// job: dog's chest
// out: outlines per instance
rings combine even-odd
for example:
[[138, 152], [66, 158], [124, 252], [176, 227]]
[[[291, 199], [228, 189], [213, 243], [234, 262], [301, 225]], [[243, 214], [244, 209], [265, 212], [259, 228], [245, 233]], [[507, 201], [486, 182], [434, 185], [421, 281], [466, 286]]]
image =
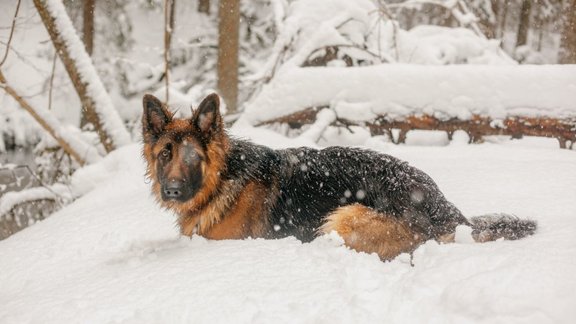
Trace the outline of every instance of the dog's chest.
[[224, 194], [221, 199], [216, 199], [212, 202], [194, 214], [180, 220], [181, 231], [183, 235], [191, 236], [196, 233], [209, 239], [221, 240], [228, 239], [243, 239], [249, 237], [257, 238], [266, 236], [268, 231], [268, 209], [265, 202], [262, 198], [265, 194], [265, 187], [257, 182], [250, 182], [240, 191], [234, 195], [228, 195]]

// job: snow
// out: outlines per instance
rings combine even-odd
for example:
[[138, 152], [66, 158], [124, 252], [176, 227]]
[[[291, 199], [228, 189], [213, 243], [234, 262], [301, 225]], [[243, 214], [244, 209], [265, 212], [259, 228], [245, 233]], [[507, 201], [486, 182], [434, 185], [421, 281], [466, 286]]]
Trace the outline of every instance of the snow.
[[[487, 137], [484, 144], [468, 145], [467, 133], [456, 131], [451, 142], [443, 132], [412, 131], [407, 134], [406, 145], [391, 145], [384, 136], [372, 137], [366, 129], [351, 125], [349, 130], [328, 126], [337, 118], [364, 122], [381, 113], [393, 118], [428, 112], [440, 118], [467, 118], [476, 113], [500, 119], [510, 115], [576, 117], [576, 66], [515, 66], [494, 41], [483, 39], [469, 29], [420, 26], [408, 31], [379, 16], [377, 3], [369, 0], [273, 0], [274, 22], [280, 33], [266, 64], [251, 60], [249, 65], [263, 67], [251, 80], [258, 82], [273, 76], [248, 105], [230, 133], [276, 148], [304, 146], [352, 145], [368, 148], [402, 158], [431, 175], [446, 195], [468, 216], [504, 212], [539, 221], [538, 233], [524, 240], [472, 243], [469, 227], [458, 227], [454, 244], [440, 245], [431, 241], [418, 248], [412, 257], [404, 255], [383, 264], [376, 256], [348, 250], [334, 232], [305, 245], [295, 239], [209, 241], [199, 237], [179, 238], [175, 215], [157, 207], [145, 176], [140, 144], [127, 145], [75, 172], [69, 185], [60, 184], [7, 193], [0, 197], [0, 218], [22, 200], [43, 198], [78, 199], [46, 219], [0, 242], [0, 323], [187, 323], [286, 323], [571, 323], [576, 316], [576, 219], [576, 157], [571, 150], [559, 150], [555, 139]], [[30, 0], [23, 5], [10, 56], [3, 70], [12, 84], [21, 89], [34, 107], [46, 107], [42, 81], [50, 75], [53, 48]], [[161, 74], [162, 15], [135, 2], [126, 6], [126, 14], [134, 25], [133, 42], [125, 54], [113, 52], [108, 58], [127, 74], [127, 93], [149, 92]], [[116, 111], [89, 61], [60, 1], [47, 1], [82, 71], [83, 79], [95, 85], [90, 91], [104, 108], [105, 121], [120, 131], [121, 118], [137, 121], [141, 110], [140, 95], [124, 99], [117, 88], [111, 87]], [[19, 145], [36, 142], [38, 127], [0, 90], [0, 132], [14, 137]], [[252, 125], [312, 106], [329, 106], [318, 114], [316, 121], [293, 139]], [[179, 8], [174, 43], [183, 48], [197, 46], [191, 40], [216, 33], [212, 24], [191, 5]], [[79, 103], [66, 75], [56, 73], [53, 112], [62, 124], [77, 124]], [[188, 91], [182, 82], [189, 73], [186, 66], [175, 71], [170, 100], [180, 116], [190, 116], [189, 105], [207, 94], [209, 85], [197, 81]], [[300, 68], [320, 46], [343, 45], [340, 52], [377, 66], [344, 68], [337, 59], [320, 68]], [[0, 21], [11, 21], [14, 3], [0, 4]], [[84, 135], [65, 125], [60, 133], [86, 143]], [[361, 196], [366, 193], [342, 188], [344, 196]], [[129, 137], [121, 130], [116, 142], [129, 143]], [[464, 10], [461, 17], [463, 23], [475, 23]], [[444, 1], [447, 6], [456, 6], [457, 0]], [[431, 65], [385, 64], [381, 62]], [[163, 88], [154, 91], [163, 96]]]
[[410, 114], [431, 114], [441, 119], [455, 117], [466, 120], [474, 114], [489, 116], [496, 119], [511, 116], [535, 117], [542, 116], [561, 118], [576, 116], [576, 65], [504, 66], [461, 65], [431, 66], [388, 64], [365, 67], [343, 68], [338, 67], [296, 68], [285, 69], [266, 85], [255, 99], [246, 105], [246, 112], [243, 117], [252, 124], [284, 116], [309, 107], [330, 105], [340, 117], [356, 121], [371, 120], [376, 115], [385, 115], [389, 118], [400, 118]]
[[[352, 251], [343, 246], [341, 239], [331, 234], [305, 245], [294, 239], [209, 241], [199, 237], [179, 239], [174, 215], [158, 208], [149, 191], [139, 145], [131, 145], [114, 152], [101, 161], [79, 170], [77, 182], [86, 184], [84, 196], [47, 219], [0, 242], [0, 323], [109, 323], [173, 323], [196, 322], [222, 323], [317, 322], [336, 323], [367, 322], [411, 323], [571, 323], [576, 314], [576, 235], [576, 202], [576, 157], [573, 151], [559, 150], [555, 141], [530, 137], [516, 141], [495, 137], [480, 145], [451, 144], [439, 147], [395, 146], [374, 138], [366, 138], [362, 146], [395, 155], [424, 170], [435, 179], [448, 198], [468, 216], [504, 211], [538, 221], [540, 227], [535, 236], [518, 241], [499, 241], [482, 244], [470, 243], [463, 228], [458, 228], [457, 243], [444, 245], [429, 242], [417, 249], [412, 260], [403, 254], [391, 262], [383, 263], [375, 256]], [[278, 147], [296, 146], [310, 142], [306, 138], [290, 139], [240, 123], [233, 128], [233, 134]]]

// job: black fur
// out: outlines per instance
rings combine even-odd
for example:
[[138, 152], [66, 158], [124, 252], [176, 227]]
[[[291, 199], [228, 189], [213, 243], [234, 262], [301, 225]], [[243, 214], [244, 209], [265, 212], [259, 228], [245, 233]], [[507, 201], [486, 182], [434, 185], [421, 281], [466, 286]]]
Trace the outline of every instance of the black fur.
[[454, 205], [447, 201], [432, 179], [423, 172], [392, 156], [355, 148], [332, 147], [321, 150], [302, 148], [275, 150], [243, 141], [232, 139], [224, 179], [247, 182], [255, 180], [264, 183], [268, 187], [275, 187], [279, 190], [272, 190], [267, 198], [271, 203], [270, 222], [275, 228], [275, 237], [282, 237], [292, 235], [304, 241], [311, 241], [327, 214], [339, 207], [357, 202], [384, 213], [406, 220], [411, 226], [428, 239], [435, 238], [454, 232], [456, 226], [462, 224], [471, 225]]

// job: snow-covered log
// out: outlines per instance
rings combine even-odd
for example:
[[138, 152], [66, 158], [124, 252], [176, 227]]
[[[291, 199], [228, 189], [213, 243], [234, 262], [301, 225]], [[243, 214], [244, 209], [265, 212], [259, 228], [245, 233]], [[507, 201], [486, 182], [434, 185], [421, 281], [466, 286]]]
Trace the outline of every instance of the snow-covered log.
[[[483, 136], [494, 135], [507, 135], [513, 138], [520, 138], [525, 135], [554, 138], [558, 140], [561, 148], [572, 148], [576, 142], [576, 117], [563, 119], [542, 117], [529, 117], [513, 116], [502, 119], [494, 119], [487, 116], [474, 115], [469, 120], [461, 120], [457, 118], [443, 119], [428, 115], [410, 115], [401, 119], [393, 120], [384, 115], [380, 115], [370, 121], [362, 122], [353, 121], [342, 118], [338, 118], [331, 122], [331, 125], [344, 127], [357, 126], [368, 128], [372, 135], [386, 135], [396, 143], [405, 143], [407, 133], [411, 130], [429, 130], [446, 131], [450, 140], [455, 131], [462, 130], [468, 134], [470, 142], [480, 142]], [[311, 124], [315, 125], [319, 114], [330, 110], [326, 107], [312, 107], [299, 112], [260, 123], [259, 125], [267, 125], [281, 123], [287, 124], [292, 128], [300, 128], [305, 125]], [[400, 130], [398, 136], [393, 136], [393, 129]], [[309, 133], [308, 129], [303, 135]], [[316, 139], [322, 135], [318, 134]]]
[[365, 67], [337, 68], [328, 67], [316, 68], [293, 68], [278, 74], [246, 108], [243, 118], [253, 125], [258, 125], [282, 122], [294, 125], [313, 122], [317, 110], [309, 107], [329, 107], [337, 114], [336, 123], [367, 126], [376, 134], [392, 128], [408, 129], [436, 129], [450, 132], [457, 129], [467, 130], [475, 140], [480, 135], [505, 134], [514, 136], [531, 135], [559, 138], [561, 145], [576, 141], [576, 66], [477, 66], [463, 65], [441, 66], [414, 66], [393, 64]]
[[72, 82], [81, 100], [87, 116], [87, 120], [93, 123], [107, 152], [130, 142], [130, 136], [123, 123], [100, 79], [88, 55], [69, 18], [61, 1], [55, 0], [34, 0], [35, 6], [69, 75]]

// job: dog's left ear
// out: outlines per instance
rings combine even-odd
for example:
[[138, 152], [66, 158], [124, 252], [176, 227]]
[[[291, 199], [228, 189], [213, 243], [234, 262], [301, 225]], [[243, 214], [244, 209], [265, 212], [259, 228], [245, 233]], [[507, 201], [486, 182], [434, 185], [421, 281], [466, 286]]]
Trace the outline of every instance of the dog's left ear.
[[215, 134], [223, 130], [223, 124], [222, 117], [219, 110], [220, 105], [220, 101], [219, 97], [216, 93], [212, 93], [205, 98], [194, 112], [192, 117], [192, 121], [194, 125], [200, 132], [207, 141]]
[[158, 138], [163, 132], [168, 123], [172, 120], [172, 115], [164, 104], [159, 99], [152, 95], [146, 94], [143, 98], [143, 109], [142, 124], [143, 136], [145, 140], [153, 140]]

